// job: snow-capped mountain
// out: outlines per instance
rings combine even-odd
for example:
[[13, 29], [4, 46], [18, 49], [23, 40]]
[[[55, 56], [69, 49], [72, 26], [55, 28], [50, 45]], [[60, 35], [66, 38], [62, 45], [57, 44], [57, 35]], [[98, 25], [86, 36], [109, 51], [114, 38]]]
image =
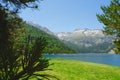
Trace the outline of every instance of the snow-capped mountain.
[[105, 36], [102, 31], [103, 30], [98, 30], [92, 29], [94, 30], [88, 29], [76, 29], [72, 32], [63, 32], [55, 33], [51, 31], [45, 27], [43, 27], [39, 25], [32, 22], [25, 22], [30, 25], [38, 28], [39, 29], [40, 29], [45, 32], [49, 34], [54, 36], [55, 37], [59, 39], [63, 42], [70, 47], [74, 49], [78, 52], [87, 53], [85, 52], [90, 53], [96, 52], [95, 53], [97, 52], [98, 53], [102, 52], [100, 53], [106, 53], [113, 49], [114, 47], [113, 43], [112, 42], [112, 37], [110, 36]]
[[112, 37], [110, 36], [105, 36], [102, 31], [103, 30], [97, 30], [83, 29], [76, 29], [72, 32], [64, 32], [56, 33], [56, 37], [57, 35], [61, 40], [65, 40], [69, 41], [69, 39], [72, 39], [77, 38], [78, 39], [79, 37], [80, 40], [84, 38], [92, 38], [90, 39], [95, 38], [107, 40], [112, 40]]

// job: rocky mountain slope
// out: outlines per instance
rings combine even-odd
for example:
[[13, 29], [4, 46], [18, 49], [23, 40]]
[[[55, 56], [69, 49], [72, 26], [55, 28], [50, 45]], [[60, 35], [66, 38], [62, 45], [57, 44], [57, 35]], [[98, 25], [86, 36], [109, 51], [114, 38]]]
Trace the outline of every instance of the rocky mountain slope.
[[110, 36], [105, 36], [101, 30], [97, 30], [83, 29], [77, 29], [72, 32], [66, 32], [56, 33], [56, 36], [61, 40], [67, 45], [68, 45], [74, 49], [78, 52], [85, 53], [108, 53], [114, 46], [112, 43], [112, 37]]
[[48, 28], [41, 26], [40, 25], [35, 23], [31, 21], [29, 21], [25, 22], [31, 26], [33, 26], [47, 33], [51, 35], [53, 35], [55, 34], [48, 29]]

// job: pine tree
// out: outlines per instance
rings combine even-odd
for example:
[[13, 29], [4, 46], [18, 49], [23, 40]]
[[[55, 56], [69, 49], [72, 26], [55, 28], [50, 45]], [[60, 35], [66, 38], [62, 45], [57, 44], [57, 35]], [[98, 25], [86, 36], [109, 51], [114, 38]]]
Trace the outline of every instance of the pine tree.
[[114, 52], [115, 50], [116, 53], [120, 53], [120, 1], [118, 0], [113, 0], [111, 1], [109, 6], [102, 6], [101, 8], [103, 12], [103, 14], [97, 14], [98, 20], [105, 25], [104, 28], [103, 32], [107, 35], [112, 35], [113, 37], [114, 42], [115, 46]]
[[45, 47], [46, 47], [47, 43], [45, 39], [41, 37], [36, 38], [29, 35], [28, 36], [24, 36], [25, 32], [26, 32], [24, 28], [25, 28], [25, 24], [15, 13], [11, 13], [10, 11], [3, 9], [5, 8], [0, 7], [0, 80], [17, 80], [21, 79], [23, 80], [27, 80], [32, 77], [34, 76], [35, 77], [38, 79], [41, 79], [41, 77], [47, 78], [48, 80], [48, 77], [54, 77], [47, 74], [40, 74], [35, 72], [38, 72], [43, 71], [48, 69], [49, 63], [48, 59], [42, 58], [42, 54]]
[[40, 0], [1, 0], [0, 3], [0, 80], [17, 80], [21, 79], [23, 80], [27, 80], [32, 77], [34, 77], [40, 80], [42, 76], [43, 78], [49, 79], [48, 77], [56, 78], [55, 77], [47, 74], [40, 74], [37, 72], [43, 71], [48, 69], [49, 63], [48, 59], [46, 59], [42, 58], [42, 54], [45, 47], [46, 47], [47, 43], [45, 39], [41, 37], [35, 38], [29, 35], [28, 37], [24, 36], [25, 32], [26, 32], [24, 28], [25, 28], [25, 24], [22, 20], [21, 18], [20, 18], [16, 15], [19, 10], [23, 8], [37, 8], [38, 4], [37, 6], [36, 1], [42, 1]]

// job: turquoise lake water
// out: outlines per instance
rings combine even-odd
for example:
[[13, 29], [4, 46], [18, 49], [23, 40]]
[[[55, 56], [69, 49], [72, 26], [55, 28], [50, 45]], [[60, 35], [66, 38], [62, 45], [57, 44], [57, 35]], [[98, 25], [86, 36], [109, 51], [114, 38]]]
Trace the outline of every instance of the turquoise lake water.
[[103, 53], [105, 54], [90, 53], [83, 53], [85, 54], [79, 53], [81, 54], [45, 54], [44, 57], [49, 58], [61, 58], [73, 60], [79, 60], [84, 61], [97, 63], [111, 65], [116, 66], [120, 66], [120, 55], [118, 54], [107, 54]]

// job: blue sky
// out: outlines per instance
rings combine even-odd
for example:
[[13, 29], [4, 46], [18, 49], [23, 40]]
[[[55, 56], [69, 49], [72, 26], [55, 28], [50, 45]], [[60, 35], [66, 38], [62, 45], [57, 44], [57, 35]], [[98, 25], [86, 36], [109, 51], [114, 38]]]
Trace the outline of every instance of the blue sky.
[[111, 0], [43, 0], [40, 4], [40, 6], [38, 10], [30, 9], [26, 9], [21, 11], [20, 16], [21, 17], [26, 21], [33, 21], [33, 22], [38, 24], [44, 27], [46, 27], [50, 30], [54, 32], [70, 32], [74, 30], [75, 29], [93, 29], [101, 29], [103, 28], [103, 24], [99, 23], [97, 19], [96, 14], [100, 14], [102, 13], [102, 9], [101, 11], [100, 6], [105, 5], [109, 5], [110, 1]]

